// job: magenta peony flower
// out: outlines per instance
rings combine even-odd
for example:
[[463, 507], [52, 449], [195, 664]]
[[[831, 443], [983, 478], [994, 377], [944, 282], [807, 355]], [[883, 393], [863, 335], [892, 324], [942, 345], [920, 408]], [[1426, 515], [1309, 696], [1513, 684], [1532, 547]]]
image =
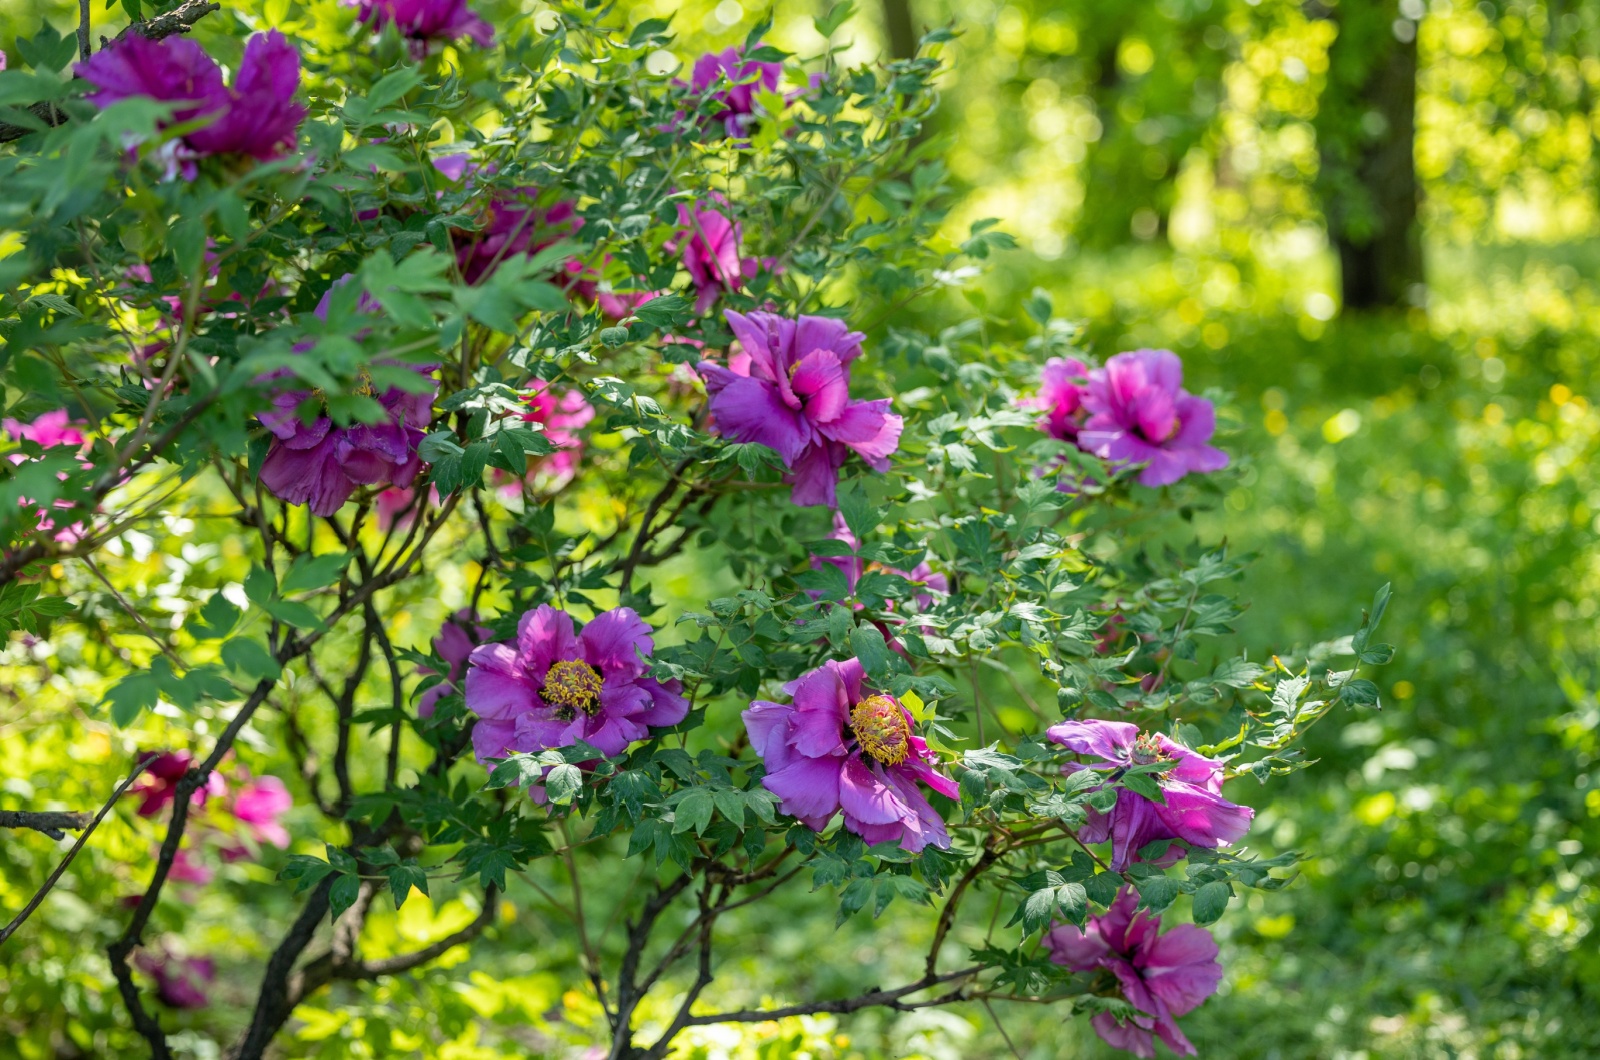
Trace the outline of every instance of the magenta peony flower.
[[465, 0], [359, 0], [361, 22], [380, 28], [390, 23], [395, 24], [402, 35], [420, 46], [431, 40], [452, 41], [467, 37], [480, 47], [488, 48], [493, 44], [494, 34], [491, 25], [471, 10]]
[[[492, 638], [493, 630], [476, 622], [471, 611], [465, 609], [458, 612], [444, 623], [432, 643], [434, 650], [448, 665], [446, 679], [424, 690], [417, 700], [417, 712], [420, 717], [431, 717], [435, 712], [437, 701], [445, 695], [457, 690], [464, 675], [468, 658], [474, 649]], [[426, 677], [438, 672], [426, 667], [418, 667], [417, 673]]]
[[1217, 945], [1209, 931], [1186, 923], [1159, 935], [1160, 918], [1146, 912], [1136, 912], [1137, 896], [1124, 887], [1105, 914], [1091, 917], [1085, 931], [1071, 925], [1056, 925], [1045, 937], [1052, 961], [1078, 972], [1105, 970], [1115, 974], [1126, 1000], [1140, 1013], [1124, 1024], [1109, 1013], [1098, 1013], [1090, 1024], [1107, 1043], [1146, 1058], [1155, 1057], [1154, 1036], [1158, 1036], [1179, 1055], [1193, 1056], [1196, 1052], [1173, 1019], [1191, 1012], [1216, 991], [1222, 975]]
[[[135, 812], [139, 817], [152, 818], [163, 812], [175, 798], [178, 782], [193, 764], [193, 757], [187, 750], [146, 754], [149, 764], [140, 778], [129, 790], [129, 794], [140, 796], [140, 803]], [[227, 783], [219, 772], [212, 770], [205, 783], [191, 795], [191, 805], [195, 807], [203, 806], [208, 798], [219, 798], [226, 794]]]
[[544, 435], [559, 451], [544, 457], [535, 459], [529, 473], [535, 475], [543, 474], [559, 480], [569, 479], [576, 472], [582, 452], [583, 440], [578, 431], [593, 419], [595, 411], [578, 389], [566, 389], [556, 393], [544, 379], [534, 378], [529, 381], [529, 392], [522, 396], [528, 411], [522, 414], [523, 421], [541, 424], [544, 428]]
[[173, 881], [204, 886], [214, 878], [214, 869], [202, 862], [189, 848], [180, 848], [175, 854], [168, 876]]
[[610, 755], [620, 754], [630, 743], [648, 737], [650, 727], [674, 726], [686, 716], [689, 706], [676, 681], [664, 684], [645, 676], [653, 643], [650, 628], [631, 608], [619, 607], [598, 615], [577, 634], [572, 616], [547, 604], [522, 615], [515, 643], [486, 644], [471, 651], [465, 683], [466, 706], [479, 717], [471, 735], [479, 762], [517, 752], [530, 752], [565, 746], [581, 740]]
[[[324, 413], [307, 423], [300, 417], [299, 407], [316, 396], [312, 391], [282, 390], [273, 396], [273, 408], [258, 417], [274, 437], [260, 471], [260, 481], [277, 497], [289, 504], [308, 504], [313, 515], [328, 517], [337, 511], [358, 487], [385, 485], [408, 488], [423, 466], [417, 449], [432, 418], [432, 404], [436, 386], [421, 394], [392, 387], [379, 395], [367, 380], [359, 392], [375, 397], [387, 414], [386, 420], [374, 424], [356, 423], [340, 428]], [[316, 308], [316, 315], [325, 320], [332, 287]], [[434, 366], [405, 365], [422, 376], [430, 375]]]
[[1058, 440], [1075, 442], [1086, 415], [1083, 409], [1083, 400], [1092, 373], [1088, 366], [1076, 358], [1051, 358], [1041, 372], [1040, 392], [1026, 404], [1045, 413], [1038, 423], [1039, 428]]
[[290, 837], [280, 820], [293, 806], [292, 797], [281, 779], [270, 775], [250, 780], [246, 779], [232, 801], [232, 812], [247, 834], [259, 845], [270, 844], [281, 849], [289, 847]]
[[682, 203], [678, 207], [680, 231], [667, 246], [668, 250], [679, 254], [696, 288], [695, 313], [704, 313], [722, 293], [739, 289], [748, 275], [754, 275], [758, 265], [753, 261], [743, 261], [740, 255], [742, 232], [740, 225], [718, 210], [707, 208], [691, 209]]
[[791, 321], [763, 311], [744, 315], [730, 310], [724, 313], [741, 347], [725, 367], [706, 360], [698, 364], [711, 400], [710, 406], [720, 432], [738, 442], [763, 444], [778, 452], [791, 472], [785, 480], [793, 485], [792, 501], [799, 505], [835, 505], [838, 473], [851, 449], [876, 470], [886, 471], [889, 455], [897, 449], [903, 418], [890, 412], [890, 400], [850, 401], [848, 363], [860, 355], [863, 336], [833, 318], [803, 316]]
[[[40, 415], [29, 424], [8, 417], [0, 421], [0, 426], [10, 435], [19, 440], [31, 441], [44, 448], [63, 446], [83, 447], [87, 442], [87, 437], [71, 422], [67, 409], [58, 409]], [[13, 464], [20, 464], [27, 458], [21, 454], [12, 454], [10, 459]]]
[[713, 94], [723, 109], [711, 117], [713, 121], [721, 121], [729, 138], [744, 139], [755, 122], [755, 97], [760, 90], [777, 91], [783, 69], [780, 63], [742, 60], [742, 48], [735, 46], [722, 51], [704, 54], [693, 65], [689, 88], [698, 95], [716, 85], [725, 77], [731, 85]]
[[135, 958], [136, 966], [155, 980], [159, 999], [165, 1004], [173, 1008], [194, 1009], [206, 1006], [209, 1002], [205, 990], [215, 978], [214, 962], [208, 958], [191, 958], [175, 956], [164, 951], [143, 950]]
[[874, 844], [895, 841], [914, 853], [930, 844], [947, 849], [950, 842], [944, 823], [917, 786], [918, 781], [953, 799], [960, 795], [956, 783], [933, 768], [937, 758], [913, 731], [911, 715], [894, 697], [865, 689], [860, 661], [853, 659], [841, 663], [831, 660], [783, 687], [793, 700], [791, 705], [755, 700], [742, 715], [753, 747], [768, 770], [762, 785], [781, 798], [780, 809], [820, 832], [837, 812], [844, 811], [844, 827]]
[[540, 190], [530, 186], [497, 195], [489, 204], [484, 227], [457, 248], [457, 260], [464, 282], [477, 284], [508, 257], [519, 254], [533, 254], [578, 231], [584, 224], [569, 201], [559, 201], [548, 207], [535, 206]]
[[218, 154], [241, 154], [265, 161], [292, 150], [307, 109], [294, 100], [300, 77], [299, 54], [280, 32], [273, 30], [249, 38], [232, 88], [224, 86], [221, 68], [192, 40], [176, 36], [153, 42], [135, 33], [117, 41], [75, 67], [77, 74], [100, 89], [87, 98], [101, 108], [131, 97], [143, 96], [177, 105], [170, 122], [181, 123], [204, 117], [210, 119], [206, 125], [183, 135], [181, 158]]
[[1181, 389], [1182, 364], [1171, 351], [1145, 349], [1113, 355], [1101, 371], [1093, 373], [1081, 400], [1089, 415], [1076, 436], [1079, 447], [1116, 465], [1144, 465], [1138, 482], [1153, 487], [1172, 484], [1192, 472], [1211, 472], [1227, 467], [1229, 457], [1208, 443], [1216, 427], [1212, 404]]
[[1221, 797], [1223, 766], [1159, 734], [1141, 733], [1133, 723], [1073, 719], [1048, 728], [1047, 737], [1075, 752], [1100, 759], [1101, 763], [1084, 768], [1110, 771], [1167, 760], [1172, 766], [1156, 777], [1166, 803], [1157, 804], [1129, 790], [1119, 789], [1117, 802], [1107, 815], [1091, 811], [1088, 824], [1078, 833], [1083, 842], [1113, 842], [1112, 871], [1123, 872], [1143, 846], [1162, 839], [1175, 839], [1196, 847], [1214, 848], [1237, 841], [1248, 831], [1255, 812], [1250, 808], [1234, 804]]

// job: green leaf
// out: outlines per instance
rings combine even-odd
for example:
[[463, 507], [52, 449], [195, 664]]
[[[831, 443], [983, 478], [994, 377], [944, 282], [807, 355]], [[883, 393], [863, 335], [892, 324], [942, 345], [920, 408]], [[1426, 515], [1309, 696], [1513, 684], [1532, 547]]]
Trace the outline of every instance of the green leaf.
[[1136, 886], [1141, 899], [1140, 906], [1154, 913], [1160, 913], [1170, 906], [1181, 892], [1181, 886], [1178, 880], [1160, 874], [1148, 876], [1136, 882]]
[[1131, 791], [1157, 804], [1165, 805], [1165, 797], [1156, 779], [1148, 774], [1138, 773], [1128, 773], [1121, 780], [1122, 785]]
[[276, 681], [282, 674], [281, 666], [264, 645], [249, 638], [240, 637], [229, 640], [222, 646], [221, 653], [222, 659], [229, 667], [257, 680], [267, 680]]
[[341, 875], [333, 884], [329, 894], [331, 919], [336, 920], [353, 905], [358, 896], [361, 882], [357, 875]]
[[582, 788], [582, 773], [577, 765], [563, 763], [552, 768], [545, 779], [546, 792], [551, 802], [556, 805], [569, 805]]
[[1192, 912], [1194, 923], [1202, 925], [1210, 924], [1220, 919], [1227, 907], [1231, 894], [1231, 887], [1226, 881], [1218, 880], [1204, 884], [1196, 891], [1192, 900]]
[[1108, 907], [1116, 898], [1124, 882], [1120, 875], [1109, 872], [1100, 872], [1082, 882], [1089, 898], [1101, 907]]
[[278, 874], [279, 879], [292, 884], [294, 891], [299, 892], [313, 886], [334, 871], [334, 866], [325, 860], [302, 854], [291, 854], [284, 868]]
[[889, 671], [889, 650], [882, 634], [875, 626], [859, 626], [852, 630], [850, 637], [851, 648], [869, 676], [880, 679], [887, 676]]
[[428, 896], [428, 880], [426, 871], [412, 859], [389, 869], [387, 874], [396, 909], [401, 907], [413, 887], [424, 895]]
[[279, 594], [322, 588], [332, 584], [338, 577], [350, 558], [347, 553], [330, 553], [318, 556], [302, 555], [297, 558], [284, 576], [278, 590]]
[[146, 709], [154, 707], [159, 698], [160, 679], [156, 673], [149, 671], [141, 671], [127, 675], [107, 691], [103, 702], [110, 702], [112, 721], [119, 727], [127, 727]]
[[277, 593], [276, 581], [271, 573], [259, 565], [254, 565], [244, 580], [243, 585], [246, 596], [253, 604], [262, 605], [273, 598]]
[[711, 792], [704, 788], [694, 788], [685, 793], [675, 807], [675, 818], [672, 830], [674, 834], [681, 833], [692, 828], [697, 835], [702, 834], [712, 818], [714, 811], [714, 801]]

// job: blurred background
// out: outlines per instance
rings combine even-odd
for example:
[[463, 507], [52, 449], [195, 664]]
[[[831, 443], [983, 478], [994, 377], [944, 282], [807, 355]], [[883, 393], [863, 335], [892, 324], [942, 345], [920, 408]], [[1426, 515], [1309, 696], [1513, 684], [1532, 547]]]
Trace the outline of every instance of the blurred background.
[[[1300, 881], [1221, 922], [1227, 976], [1221, 994], [1183, 1022], [1204, 1057], [1556, 1057], [1600, 1054], [1600, 946], [1593, 935], [1600, 846], [1600, 712], [1594, 693], [1600, 570], [1600, 415], [1593, 367], [1600, 338], [1600, 5], [1579, 0], [1304, 0], [862, 0], [847, 61], [910, 53], [921, 30], [951, 25], [945, 107], [931, 130], [959, 198], [950, 231], [993, 216], [1021, 242], [967, 291], [923, 308], [914, 325], [928, 330], [974, 312], [1019, 328], [1021, 300], [1042, 287], [1062, 315], [1083, 319], [1098, 356], [1147, 345], [1178, 350], [1194, 386], [1231, 392], [1225, 445], [1246, 473], [1197, 529], [1258, 556], [1240, 594], [1251, 603], [1238, 639], [1262, 655], [1352, 628], [1376, 584], [1393, 581], [1384, 710], [1323, 725], [1310, 738], [1317, 766], [1280, 782], [1251, 839], [1264, 847], [1308, 852]], [[301, 1031], [305, 1055], [562, 1056], [581, 1008], [559, 973], [573, 960], [552, 935], [548, 950], [477, 948], [471, 972], [446, 967], [409, 981], [353, 988]], [[886, 1014], [703, 1033], [692, 1057], [991, 1057], [1010, 1055], [995, 1018], [1028, 1060], [1110, 1054], [1079, 1025], [1063, 1026], [1046, 1009]], [[892, 980], [900, 941], [894, 913], [834, 930], [824, 901], [749, 921], [751, 969], [770, 979], [798, 960], [827, 965], [810, 983]], [[678, 61], [740, 41], [763, 10], [732, 0], [622, 2], [627, 19], [674, 15]], [[34, 971], [93, 1027], [118, 1022], [114, 1000], [95, 984], [92, 952], [82, 977]], [[771, 42], [806, 56], [822, 46], [809, 20], [827, 5], [779, 4]], [[67, 10], [0, 0], [0, 48], [47, 16], [66, 29]], [[391, 930], [425, 936], [457, 914], [414, 898]], [[98, 1037], [63, 1029], [61, 1055], [97, 1055]], [[91, 933], [99, 910], [65, 908], [49, 913]], [[15, 976], [0, 987], [0, 1019], [17, 1018]]]

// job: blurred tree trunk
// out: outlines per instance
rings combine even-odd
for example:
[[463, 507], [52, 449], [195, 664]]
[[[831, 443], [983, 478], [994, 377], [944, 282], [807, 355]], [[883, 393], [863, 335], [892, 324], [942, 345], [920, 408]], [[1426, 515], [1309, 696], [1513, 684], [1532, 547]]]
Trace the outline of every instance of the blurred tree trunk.
[[910, 0], [882, 0], [882, 11], [888, 42], [890, 59], [910, 59], [915, 56], [919, 37], [911, 7]]
[[1416, 24], [1401, 13], [1404, 5], [1385, 0], [1341, 0], [1331, 9], [1312, 1], [1307, 8], [1311, 16], [1332, 18], [1339, 32], [1329, 51], [1328, 77], [1315, 122], [1321, 160], [1318, 186], [1330, 239], [1338, 254], [1344, 307], [1356, 311], [1407, 305], [1413, 289], [1425, 281], [1417, 218], [1420, 195], [1415, 172], [1414, 151], [1417, 61]]

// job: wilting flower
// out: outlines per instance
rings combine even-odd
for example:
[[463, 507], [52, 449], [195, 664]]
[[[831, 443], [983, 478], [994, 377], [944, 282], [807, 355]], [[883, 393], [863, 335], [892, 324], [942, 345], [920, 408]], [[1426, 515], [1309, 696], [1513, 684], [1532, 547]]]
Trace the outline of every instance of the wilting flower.
[[[423, 465], [417, 449], [431, 420], [434, 386], [421, 393], [394, 387], [377, 394], [369, 377], [363, 371], [358, 392], [376, 399], [386, 416], [377, 424], [353, 423], [345, 427], [336, 426], [325, 410], [308, 423], [301, 418], [299, 407], [318, 396], [313, 391], [283, 390], [273, 396], [273, 408], [258, 417], [274, 436], [258, 477], [275, 496], [290, 504], [308, 504], [313, 515], [326, 517], [336, 512], [359, 486], [391, 485], [403, 488], [410, 485]], [[317, 306], [316, 315], [326, 319], [331, 289]], [[433, 366], [401, 365], [427, 378]]]
[[718, 210], [698, 207], [692, 210], [680, 202], [678, 209], [680, 230], [666, 248], [679, 254], [696, 288], [695, 313], [701, 313], [708, 309], [723, 292], [739, 290], [748, 274], [753, 275], [757, 267], [754, 261], [742, 261], [740, 254], [742, 233], [740, 225]]
[[169, 1007], [189, 1009], [204, 1007], [208, 1002], [205, 990], [215, 978], [214, 962], [208, 958], [179, 957], [163, 951], [142, 950], [135, 958], [135, 965], [155, 980], [159, 999]]
[[578, 231], [584, 225], [570, 201], [559, 201], [547, 207], [534, 206], [539, 193], [537, 188], [525, 187], [497, 195], [490, 203], [484, 227], [457, 248], [457, 260], [465, 283], [476, 284], [507, 258], [521, 254], [531, 255]]
[[[193, 763], [193, 757], [187, 750], [150, 754], [144, 773], [128, 792], [141, 798], [136, 811], [138, 816], [148, 818], [157, 816], [171, 804], [175, 797], [178, 783]], [[204, 805], [208, 798], [219, 798], [227, 793], [227, 784], [221, 774], [214, 770], [208, 776], [204, 784], [191, 795], [191, 806], [198, 807]]]
[[705, 92], [725, 76], [731, 85], [712, 95], [724, 108], [712, 116], [712, 120], [722, 122], [728, 137], [738, 139], [746, 137], [755, 121], [755, 97], [759, 91], [776, 91], [783, 70], [780, 63], [743, 60], [741, 47], [733, 46], [722, 51], [704, 54], [693, 65], [689, 89], [698, 94]]
[[288, 848], [290, 837], [281, 820], [293, 806], [292, 797], [283, 781], [276, 776], [266, 775], [258, 778], [247, 779], [239, 789], [232, 801], [232, 813], [244, 830], [257, 845], [268, 844], [281, 848]]
[[720, 432], [737, 442], [763, 444], [777, 451], [790, 471], [785, 480], [793, 485], [792, 500], [798, 505], [835, 504], [838, 473], [851, 449], [876, 470], [886, 471], [889, 455], [897, 449], [903, 418], [890, 412], [890, 400], [852, 401], [849, 396], [849, 363], [861, 354], [862, 335], [833, 318], [806, 316], [791, 321], [763, 311], [745, 315], [729, 310], [725, 315], [742, 349], [724, 366], [705, 360], [698, 365], [711, 398], [710, 406]]
[[192, 40], [179, 36], [153, 41], [135, 33], [114, 42], [76, 67], [77, 74], [100, 89], [87, 98], [102, 109], [123, 99], [143, 96], [177, 105], [169, 121], [182, 124], [200, 118], [211, 119], [202, 127], [183, 135], [181, 157], [237, 153], [267, 161], [292, 149], [307, 109], [294, 100], [300, 76], [299, 54], [280, 32], [274, 30], [249, 38], [232, 87], [224, 86], [221, 68]]
[[1174, 483], [1190, 472], [1212, 472], [1228, 466], [1228, 455], [1208, 444], [1215, 430], [1215, 416], [1211, 402], [1182, 390], [1182, 363], [1172, 351], [1144, 349], [1115, 355], [1108, 360], [1104, 368], [1092, 375], [1081, 402], [1089, 415], [1077, 434], [1077, 444], [1084, 450], [1120, 466], [1145, 465], [1138, 478], [1141, 484], [1154, 487]]
[[653, 643], [650, 628], [631, 608], [619, 607], [596, 616], [577, 634], [572, 616], [547, 604], [522, 615], [515, 642], [482, 645], [471, 652], [465, 683], [466, 706], [479, 717], [471, 735], [479, 761], [564, 746], [582, 740], [608, 755], [620, 754], [630, 743], [648, 737], [650, 727], [674, 726], [687, 715], [688, 704], [675, 681], [664, 684], [645, 676]]
[[472, 11], [464, 0], [360, 0], [360, 21], [380, 28], [392, 22], [402, 35], [420, 45], [432, 40], [451, 41], [467, 37], [480, 47], [490, 47], [493, 42], [493, 30], [489, 23]]
[[1093, 1017], [1090, 1024], [1107, 1043], [1146, 1058], [1155, 1057], [1154, 1036], [1158, 1036], [1179, 1055], [1195, 1056], [1195, 1050], [1173, 1019], [1191, 1012], [1216, 991], [1222, 975], [1217, 945], [1209, 931], [1194, 925], [1179, 925], [1159, 935], [1160, 917], [1137, 911], [1137, 896], [1125, 887], [1105, 914], [1091, 917], [1085, 930], [1071, 925], [1057, 925], [1045, 937], [1052, 961], [1078, 972], [1105, 970], [1115, 975], [1125, 999], [1138, 1011], [1127, 1023], [1105, 1011]]
[[[446, 621], [432, 643], [435, 653], [449, 665], [444, 680], [424, 690], [417, 699], [417, 712], [420, 717], [430, 717], [434, 714], [438, 700], [448, 693], [457, 691], [465, 672], [468, 658], [475, 648], [492, 638], [493, 630], [476, 622], [471, 610], [461, 610]], [[437, 672], [430, 668], [418, 667], [417, 674], [429, 677]]]
[[1087, 365], [1075, 358], [1051, 358], [1042, 369], [1040, 391], [1027, 404], [1045, 413], [1038, 422], [1039, 428], [1058, 440], [1075, 442], [1086, 415], [1083, 409], [1083, 400], [1091, 373]]
[[521, 416], [524, 421], [542, 425], [545, 438], [558, 449], [556, 453], [535, 459], [530, 474], [546, 474], [560, 481], [569, 478], [575, 473], [582, 453], [583, 441], [578, 431], [593, 419], [595, 412], [579, 390], [574, 388], [555, 391], [547, 381], [535, 377], [529, 381], [529, 391], [522, 396], [527, 409]]
[[873, 844], [897, 840], [906, 851], [917, 852], [930, 844], [945, 849], [951, 843], [943, 821], [917, 786], [919, 782], [952, 799], [960, 794], [956, 783], [933, 768], [938, 759], [913, 731], [911, 714], [894, 697], [864, 688], [861, 662], [853, 659], [843, 662], [829, 661], [783, 687], [793, 701], [788, 705], [756, 700], [742, 714], [753, 749], [762, 757], [767, 771], [762, 784], [780, 798], [780, 809], [820, 832], [840, 810], [844, 815], [844, 826]]
[[1048, 728], [1047, 737], [1079, 754], [1097, 757], [1101, 762], [1085, 768], [1112, 771], [1159, 762], [1170, 765], [1154, 777], [1166, 801], [1158, 804], [1126, 788], [1119, 789], [1117, 802], [1107, 814], [1090, 811], [1089, 821], [1078, 835], [1086, 843], [1113, 842], [1111, 870], [1123, 872], [1145, 845], [1161, 840], [1179, 840], [1196, 847], [1213, 848], [1238, 841], [1248, 830], [1255, 812], [1251, 808], [1233, 804], [1222, 797], [1223, 766], [1159, 734], [1143, 733], [1132, 723], [1092, 720], [1070, 720]]

